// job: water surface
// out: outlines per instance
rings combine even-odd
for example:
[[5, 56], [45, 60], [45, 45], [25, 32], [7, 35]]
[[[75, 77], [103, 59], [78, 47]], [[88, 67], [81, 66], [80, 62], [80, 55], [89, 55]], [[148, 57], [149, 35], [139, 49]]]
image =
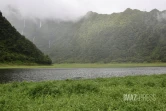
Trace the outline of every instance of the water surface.
[[38, 81], [55, 80], [74, 79], [79, 79], [83, 78], [85, 79], [96, 78], [115, 77], [131, 75], [141, 75], [160, 74], [166, 74], [166, 67], [140, 67], [136, 68], [59, 68], [39, 69], [41, 68], [37, 69], [0, 69], [0, 83], [8, 82], [13, 81]]

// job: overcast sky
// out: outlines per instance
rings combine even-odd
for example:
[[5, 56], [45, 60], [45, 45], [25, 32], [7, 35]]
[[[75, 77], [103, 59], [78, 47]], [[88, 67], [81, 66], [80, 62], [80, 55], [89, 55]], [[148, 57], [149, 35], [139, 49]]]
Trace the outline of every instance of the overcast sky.
[[75, 19], [85, 14], [89, 11], [93, 11], [98, 13], [109, 14], [113, 13], [114, 12], [121, 12], [128, 8], [143, 10], [149, 11], [155, 8], [162, 11], [162, 10], [166, 10], [166, 0], [0, 0], [0, 10], [4, 13], [6, 14], [7, 12], [6, 7], [10, 5], [11, 6], [17, 8], [24, 17], [30, 16], [32, 17], [45, 18], [49, 18], [68, 19]]

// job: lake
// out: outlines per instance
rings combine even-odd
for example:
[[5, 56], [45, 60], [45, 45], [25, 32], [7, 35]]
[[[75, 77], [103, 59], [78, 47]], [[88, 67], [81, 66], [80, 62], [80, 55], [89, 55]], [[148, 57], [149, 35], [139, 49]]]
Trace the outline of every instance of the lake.
[[130, 76], [137, 75], [142, 75], [161, 74], [166, 74], [166, 67], [138, 67], [136, 68], [50, 68], [44, 69], [46, 68], [40, 69], [42, 68], [34, 69], [0, 69], [0, 83], [4, 83], [14, 81], [39, 81], [56, 80], [75, 79], [84, 79], [99, 78], [114, 77], [125, 76], [132, 75]]

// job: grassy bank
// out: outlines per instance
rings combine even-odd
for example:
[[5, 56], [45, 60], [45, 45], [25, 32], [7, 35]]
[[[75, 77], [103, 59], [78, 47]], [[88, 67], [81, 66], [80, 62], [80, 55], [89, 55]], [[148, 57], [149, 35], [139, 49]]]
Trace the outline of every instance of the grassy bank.
[[30, 64], [29, 65], [23, 64], [25, 65], [19, 64], [0, 64], [0, 68], [115, 68], [130, 67], [166, 67], [166, 63], [113, 63], [105, 64], [95, 63], [79, 64], [77, 63], [69, 64], [65, 63], [67, 64], [56, 64], [50, 65], [44, 66], [46, 65]]
[[[47, 110], [54, 111], [116, 111], [164, 111], [166, 108], [166, 75], [154, 75], [150, 76], [142, 76], [111, 78], [101, 79], [101, 78], [90, 80], [70, 80], [58, 81], [36, 82], [26, 82], [16, 83], [18, 82], [4, 84], [0, 84], [0, 111], [49, 111]], [[129, 101], [124, 101], [124, 94], [128, 94], [137, 95], [136, 99], [132, 99]]]

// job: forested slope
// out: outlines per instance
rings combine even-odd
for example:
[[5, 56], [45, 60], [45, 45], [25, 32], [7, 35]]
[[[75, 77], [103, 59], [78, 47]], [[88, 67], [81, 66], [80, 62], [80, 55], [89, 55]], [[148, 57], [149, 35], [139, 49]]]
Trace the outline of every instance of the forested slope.
[[[150, 12], [144, 12], [137, 10], [128, 9], [121, 13], [116, 13], [109, 15], [103, 14], [99, 14], [92, 12], [90, 12], [80, 21], [76, 23], [81, 25], [76, 31], [74, 37], [68, 44], [73, 45], [69, 48], [63, 41], [59, 42], [62, 43], [66, 46], [59, 45], [52, 48], [51, 56], [55, 61], [60, 62], [99, 62], [154, 62], [158, 61], [162, 62], [166, 62], [166, 24], [165, 11], [161, 12], [155, 9]], [[69, 52], [68, 53], [62, 52], [66, 47]]]
[[[166, 11], [159, 11], [155, 9], [149, 12], [144, 11], [134, 10], [128, 8], [123, 12], [119, 13], [107, 14], [100, 14], [93, 12], [88, 12], [81, 20], [74, 22], [69, 21], [47, 20], [38, 20], [34, 21], [30, 19], [24, 20], [26, 19], [18, 20], [19, 19], [9, 17], [10, 20], [13, 20], [12, 24], [15, 24], [16, 28], [22, 27], [20, 29], [20, 33], [24, 29], [24, 34], [32, 41], [43, 51], [48, 54], [52, 58], [53, 62], [59, 63], [66, 62], [79, 62], [83, 63], [88, 62], [146, 62], [166, 62]], [[23, 27], [25, 24], [23, 23], [27, 23], [25, 29]], [[15, 22], [16, 21], [22, 23], [21, 25]]]
[[9, 63], [7, 62], [14, 63], [30, 63], [47, 64], [51, 64], [52, 61], [51, 60], [48, 56], [46, 56], [31, 42], [23, 36], [18, 32], [17, 31], [6, 19], [7, 18], [3, 17], [1, 11], [0, 13], [0, 63]]

